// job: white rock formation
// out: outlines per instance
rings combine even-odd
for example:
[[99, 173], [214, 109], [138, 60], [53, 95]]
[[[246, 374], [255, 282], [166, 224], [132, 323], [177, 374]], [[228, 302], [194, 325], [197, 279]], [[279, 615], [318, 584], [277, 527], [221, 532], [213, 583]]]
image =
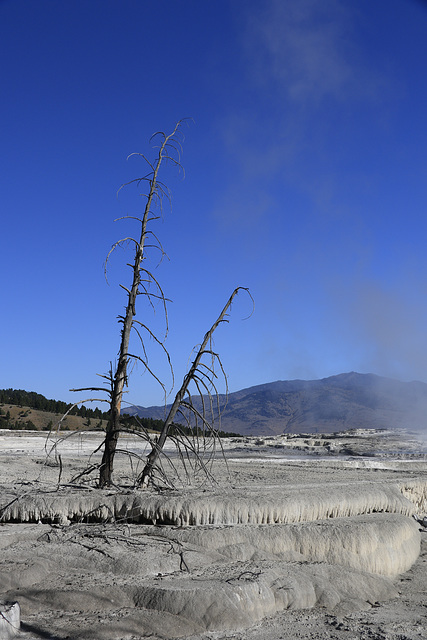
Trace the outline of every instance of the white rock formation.
[[396, 592], [391, 582], [385, 578], [348, 570], [344, 572], [338, 568], [324, 564], [304, 565], [294, 564], [266, 567], [260, 572], [253, 571], [253, 564], [231, 566], [228, 575], [227, 581], [199, 576], [185, 580], [175, 578], [158, 585], [145, 585], [140, 589], [134, 589], [135, 606], [169, 613], [196, 624], [207, 631], [245, 628], [267, 616], [286, 609], [305, 609], [320, 606], [333, 610], [340, 606], [349, 611], [360, 607], [362, 602], [371, 602], [395, 596]]
[[179, 529], [162, 528], [162, 536], [172, 540], [199, 548], [201, 552], [213, 551], [218, 552], [232, 561], [246, 561], [277, 557], [284, 561], [319, 562], [350, 567], [356, 570], [393, 577], [408, 570], [417, 559], [420, 548], [420, 538], [419, 525], [414, 519], [394, 514], [372, 514], [368, 516], [350, 517], [312, 522], [302, 524], [211, 527], [203, 527]]
[[[358, 483], [356, 492], [354, 484], [330, 484], [326, 491], [317, 485], [300, 487], [261, 487], [249, 490], [223, 490], [178, 492], [168, 496], [142, 491], [127, 494], [98, 491], [75, 493], [64, 492], [32, 493], [19, 497], [10, 494], [9, 505], [4, 507], [2, 521], [36, 522], [40, 521], [64, 524], [70, 521], [80, 521], [86, 518], [105, 521], [124, 520], [157, 524], [161, 523], [182, 526], [229, 524], [271, 524], [314, 521], [320, 519], [352, 516], [376, 512], [398, 513], [411, 516], [426, 503], [427, 480], [391, 484], [367, 482]], [[7, 505], [8, 499], [6, 494], [2, 503]]]
[[398, 485], [401, 492], [407, 498], [414, 504], [417, 512], [419, 514], [427, 513], [427, 480], [419, 478], [417, 479], [400, 481]]
[[17, 636], [20, 629], [20, 608], [18, 602], [9, 603], [0, 601], [0, 640], [8, 640]]
[[[1, 587], [10, 599], [19, 599], [23, 615], [48, 609], [67, 611], [129, 610], [135, 628], [149, 628], [156, 616], [156, 631], [170, 637], [187, 636], [198, 632], [245, 628], [267, 616], [289, 608], [325, 607], [335, 613], [352, 611], [397, 595], [392, 581], [395, 576], [408, 570], [418, 557], [420, 545], [419, 525], [412, 516], [426, 507], [427, 480], [385, 482], [363, 482], [320, 485], [242, 487], [238, 489], [192, 490], [161, 495], [148, 491], [121, 493], [88, 490], [70, 491], [33, 492], [21, 497], [11, 491], [3, 496], [3, 520], [31, 522], [110, 521], [111, 538], [98, 537], [88, 542], [78, 534], [79, 526], [51, 528], [48, 524], [26, 525], [31, 543], [30, 555], [26, 559], [13, 555], [20, 544], [20, 531], [15, 524], [6, 525], [0, 533], [0, 548], [15, 561], [4, 564], [0, 578]], [[58, 574], [58, 584], [46, 586], [46, 576], [52, 571]], [[102, 576], [102, 588], [93, 582], [93, 573]], [[89, 625], [82, 638], [91, 638]], [[63, 583], [64, 569], [71, 583]], [[96, 525], [103, 536], [106, 525]], [[142, 523], [121, 527], [120, 522]], [[127, 530], [139, 531], [132, 539]]]

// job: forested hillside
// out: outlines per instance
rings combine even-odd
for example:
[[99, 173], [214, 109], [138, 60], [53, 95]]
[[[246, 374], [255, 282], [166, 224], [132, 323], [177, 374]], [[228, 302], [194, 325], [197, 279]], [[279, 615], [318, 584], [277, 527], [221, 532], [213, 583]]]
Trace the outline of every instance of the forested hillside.
[[[12, 389], [0, 389], [0, 428], [4, 429], [29, 430], [49, 430], [55, 427], [59, 421], [71, 407], [71, 403], [50, 399], [36, 392]], [[104, 429], [109, 416], [108, 412], [103, 412], [98, 408], [92, 408], [82, 405], [73, 407], [61, 425], [62, 430], [72, 430], [84, 428], [99, 429]], [[143, 425], [146, 429], [155, 431], [160, 430], [163, 421], [144, 418], [138, 421], [139, 425]], [[129, 428], [138, 426], [136, 419], [123, 415], [123, 421]]]
[[[54, 428], [72, 405], [58, 400], [48, 399], [42, 395], [31, 391], [8, 389], [1, 389], [0, 394], [0, 429], [27, 430], [49, 430]], [[73, 407], [67, 416], [61, 423], [61, 430], [94, 429], [105, 429], [109, 416], [109, 412], [103, 412], [98, 408], [93, 409], [82, 404], [77, 407]], [[163, 425], [163, 420], [150, 417], [140, 417], [124, 413], [121, 417], [122, 426], [124, 430], [133, 430], [144, 429], [154, 432], [160, 432]], [[178, 431], [187, 435], [192, 435], [192, 430], [182, 425], [175, 424], [170, 431], [172, 435]], [[227, 433], [220, 431], [219, 436], [238, 435], [234, 433]]]
[[[47, 412], [65, 414], [72, 405], [59, 400], [48, 399], [42, 395], [32, 391], [30, 392], [24, 390], [8, 389], [2, 389], [0, 392], [0, 404], [9, 404], [36, 409]], [[78, 415], [82, 417], [100, 418], [107, 419], [109, 415], [98, 408], [92, 409], [82, 405], [79, 407], [75, 407], [70, 411], [71, 415]]]

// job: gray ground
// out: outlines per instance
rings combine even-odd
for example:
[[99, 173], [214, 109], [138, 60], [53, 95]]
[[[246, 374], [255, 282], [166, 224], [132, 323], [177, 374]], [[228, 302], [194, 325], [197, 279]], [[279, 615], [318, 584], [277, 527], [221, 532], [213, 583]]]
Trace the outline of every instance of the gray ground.
[[[409, 571], [385, 582], [379, 598], [364, 595], [332, 602], [329, 592], [344, 584], [356, 584], [361, 574], [344, 567], [295, 559], [289, 564], [267, 553], [255, 552], [240, 544], [238, 556], [235, 545], [227, 563], [222, 553], [184, 539], [191, 527], [181, 528], [119, 523], [9, 523], [0, 526], [0, 597], [20, 602], [22, 623], [20, 637], [30, 640], [38, 638], [61, 640], [112, 640], [183, 637], [195, 639], [289, 640], [294, 638], [408, 640], [427, 639], [427, 534], [421, 526], [421, 555]], [[321, 489], [327, 495], [337, 486], [348, 485], [350, 494], [357, 493], [366, 485], [393, 484], [400, 480], [427, 480], [427, 464], [418, 444], [390, 434], [371, 434], [364, 432], [346, 436], [251, 439], [227, 442], [225, 447], [229, 470], [227, 475], [224, 462], [219, 460], [214, 467], [222, 495], [260, 492], [301, 486], [301, 494]], [[14, 495], [26, 495], [28, 500], [41, 501], [57, 494], [58, 467], [40, 464], [45, 460], [44, 439], [35, 435], [0, 432], [0, 482], [3, 506]], [[314, 567], [325, 595], [313, 609], [287, 609], [271, 614], [267, 613], [254, 622], [267, 579], [285, 570], [290, 572], [289, 580]], [[160, 611], [147, 601], [147, 591], [152, 587], [188, 584], [197, 585], [189, 603], [176, 605], [178, 616], [172, 610]], [[62, 483], [66, 484], [98, 440], [92, 435], [80, 440], [69, 440], [61, 449]], [[245, 597], [252, 597], [250, 589], [256, 589], [253, 608], [239, 619], [238, 613], [230, 614], [233, 605], [227, 599], [239, 585]], [[76, 494], [92, 495], [94, 490], [69, 487], [60, 489], [61, 500], [76, 500]], [[206, 631], [198, 617], [207, 601], [213, 628]], [[128, 458], [118, 459], [117, 478], [125, 480]], [[304, 588], [294, 589], [301, 599]], [[219, 629], [221, 619], [227, 628]], [[185, 497], [191, 490], [180, 490]], [[134, 446], [129, 439], [125, 446]]]

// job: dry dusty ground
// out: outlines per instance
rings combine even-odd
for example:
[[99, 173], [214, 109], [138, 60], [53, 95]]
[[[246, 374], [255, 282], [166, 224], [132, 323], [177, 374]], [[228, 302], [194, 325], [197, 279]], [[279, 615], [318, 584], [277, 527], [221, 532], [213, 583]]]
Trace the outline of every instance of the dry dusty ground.
[[[323, 639], [404, 640], [427, 639], [427, 532], [412, 516], [425, 516], [427, 493], [427, 459], [417, 455], [420, 446], [383, 434], [354, 433], [351, 437], [312, 437], [228, 440], [224, 446], [229, 470], [221, 459], [213, 468], [219, 486], [190, 487], [160, 493], [133, 490], [125, 472], [129, 467], [128, 455], [117, 460], [116, 477], [124, 489], [99, 492], [89, 485], [77, 489], [69, 480], [80, 470], [100, 437], [94, 434], [62, 443], [60, 466], [45, 462], [45, 438], [39, 434], [0, 432], [0, 505], [3, 509], [3, 522], [0, 526], [0, 599], [19, 602], [21, 609], [21, 638], [28, 640], [136, 640], [142, 638], [240, 639], [257, 640]], [[137, 444], [125, 438], [124, 447], [134, 451]]]

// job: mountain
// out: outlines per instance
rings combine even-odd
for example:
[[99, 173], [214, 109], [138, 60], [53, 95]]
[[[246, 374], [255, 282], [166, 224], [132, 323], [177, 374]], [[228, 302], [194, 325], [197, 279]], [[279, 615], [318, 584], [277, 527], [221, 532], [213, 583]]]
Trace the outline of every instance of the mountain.
[[[350, 372], [318, 380], [302, 380], [278, 381], [255, 386], [228, 394], [228, 402], [221, 419], [221, 429], [228, 432], [235, 432], [244, 435], [276, 435], [284, 432], [299, 433], [325, 433], [356, 428], [396, 429], [401, 428], [425, 431], [427, 426], [427, 384], [420, 382], [404, 382], [375, 375]], [[145, 407], [135, 406], [131, 411], [143, 417], [163, 419], [165, 415], [165, 407]], [[226, 398], [221, 395], [221, 405]]]

